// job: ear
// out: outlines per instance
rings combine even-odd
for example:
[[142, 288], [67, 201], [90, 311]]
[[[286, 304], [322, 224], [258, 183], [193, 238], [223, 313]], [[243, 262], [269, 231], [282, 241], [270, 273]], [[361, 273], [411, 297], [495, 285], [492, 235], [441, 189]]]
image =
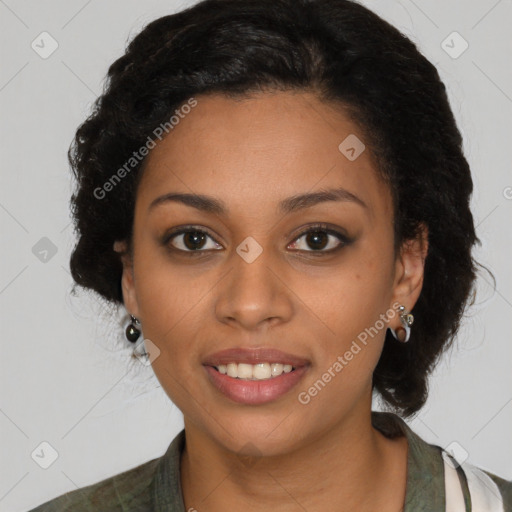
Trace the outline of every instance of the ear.
[[123, 270], [121, 282], [123, 296], [123, 300], [126, 310], [131, 314], [137, 318], [139, 318], [139, 310], [135, 290], [133, 267], [133, 260], [131, 255], [128, 251], [126, 241], [114, 241], [113, 250], [119, 253], [123, 266]]
[[393, 288], [393, 297], [392, 304], [398, 302], [405, 307], [406, 311], [411, 311], [418, 299], [422, 289], [424, 274], [424, 267], [425, 261], [428, 251], [428, 227], [422, 223], [417, 239], [407, 240], [403, 243], [395, 263], [395, 276]]

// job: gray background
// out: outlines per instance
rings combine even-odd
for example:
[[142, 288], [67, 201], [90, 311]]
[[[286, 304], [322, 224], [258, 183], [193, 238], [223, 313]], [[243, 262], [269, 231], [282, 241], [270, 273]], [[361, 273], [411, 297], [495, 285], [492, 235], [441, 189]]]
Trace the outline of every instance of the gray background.
[[[66, 153], [75, 129], [85, 118], [95, 98], [100, 94], [108, 65], [122, 54], [126, 42], [149, 21], [187, 6], [193, 2], [114, 0], [48, 0], [44, 1], [0, 0], [0, 52], [1, 158], [0, 221], [2, 231], [0, 289], [0, 308], [2, 333], [0, 426], [1, 438], [0, 511], [24, 511], [65, 492], [88, 485], [162, 455], [175, 434], [182, 428], [182, 416], [160, 387], [149, 366], [126, 366], [131, 350], [123, 340], [124, 310], [112, 317], [96, 298], [85, 293], [70, 296], [69, 255], [74, 242], [68, 204], [72, 188]], [[481, 245], [476, 257], [496, 274], [497, 290], [494, 294], [487, 274], [480, 275], [477, 303], [469, 312], [454, 348], [443, 359], [432, 376], [429, 401], [418, 417], [408, 423], [427, 441], [445, 447], [454, 442], [469, 454], [467, 461], [512, 480], [512, 340], [510, 336], [512, 307], [511, 238], [512, 188], [511, 159], [512, 79], [510, 26], [512, 21], [512, 0], [374, 1], [362, 2], [410, 36], [437, 67], [448, 88], [452, 107], [465, 139], [464, 150], [473, 170], [475, 189], [472, 205]], [[39, 52], [51, 50], [50, 36], [39, 36], [46, 30], [58, 44], [57, 50], [45, 59], [31, 47], [33, 40]], [[47, 469], [40, 467], [51, 462], [52, 449], [40, 443], [48, 442], [59, 455]], [[470, 46], [461, 55], [463, 41], [452, 33], [456, 30]]]

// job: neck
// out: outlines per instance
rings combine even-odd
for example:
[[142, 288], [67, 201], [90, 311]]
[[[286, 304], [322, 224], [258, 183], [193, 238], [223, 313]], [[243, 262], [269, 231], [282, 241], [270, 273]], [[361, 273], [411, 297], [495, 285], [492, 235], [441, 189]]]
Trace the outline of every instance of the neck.
[[277, 509], [283, 512], [302, 509], [310, 511], [332, 509], [363, 512], [367, 510], [399, 510], [396, 505], [402, 506], [405, 493], [405, 479], [404, 460], [406, 470], [407, 447], [405, 439], [391, 441], [371, 426], [371, 410], [368, 406], [364, 411], [347, 417], [343, 422], [318, 435], [296, 450], [278, 456], [241, 457], [225, 448], [185, 419], [186, 445], [181, 462], [181, 481], [186, 509], [206, 510], [215, 512], [231, 508], [255, 511]]

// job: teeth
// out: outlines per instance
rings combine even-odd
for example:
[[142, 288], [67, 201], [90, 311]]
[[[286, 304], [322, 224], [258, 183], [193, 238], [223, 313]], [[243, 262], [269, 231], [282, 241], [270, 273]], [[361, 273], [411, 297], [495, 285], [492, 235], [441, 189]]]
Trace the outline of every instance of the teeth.
[[248, 364], [244, 364], [240, 363], [239, 365], [238, 363], [238, 373], [237, 377], [243, 379], [248, 379], [253, 378], [253, 370], [252, 365]]
[[271, 363], [266, 362], [253, 365], [244, 363], [233, 363], [235, 362], [224, 365], [219, 365], [215, 367], [221, 374], [226, 374], [231, 377], [246, 380], [263, 380], [278, 376], [282, 374], [291, 372], [293, 368], [291, 364]]
[[283, 373], [284, 365], [279, 363], [275, 363], [270, 366], [272, 376], [277, 376]]
[[231, 377], [236, 378], [238, 375], [238, 365], [235, 363], [229, 363], [227, 366], [227, 375]]

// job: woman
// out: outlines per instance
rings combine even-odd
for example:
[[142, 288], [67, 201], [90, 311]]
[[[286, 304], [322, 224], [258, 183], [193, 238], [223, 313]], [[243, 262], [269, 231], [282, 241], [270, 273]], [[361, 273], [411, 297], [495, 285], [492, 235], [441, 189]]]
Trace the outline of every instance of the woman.
[[[437, 71], [405, 36], [363, 6], [348, 0], [206, 0], [189, 9], [151, 22], [130, 44], [125, 55], [110, 66], [108, 86], [90, 118], [79, 128], [69, 157], [79, 184], [71, 202], [79, 237], [70, 262], [75, 282], [126, 308], [133, 321], [126, 331], [128, 341], [143, 345], [161, 386], [183, 413], [185, 427], [162, 457], [88, 487], [59, 497], [33, 510], [198, 510], [339, 510], [378, 511], [512, 510], [512, 482], [457, 460], [438, 446], [427, 444], [404, 423], [425, 404], [428, 377], [442, 352], [450, 345], [473, 289], [477, 265], [470, 252], [477, 239], [469, 203], [473, 186], [460, 135]], [[380, 394], [391, 412], [371, 411], [373, 392]]]

